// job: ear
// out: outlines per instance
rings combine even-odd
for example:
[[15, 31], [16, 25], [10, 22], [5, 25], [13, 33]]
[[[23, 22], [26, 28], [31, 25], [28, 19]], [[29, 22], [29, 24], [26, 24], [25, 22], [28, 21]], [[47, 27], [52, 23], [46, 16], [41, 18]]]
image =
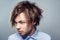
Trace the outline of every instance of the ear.
[[37, 22], [33, 22], [33, 25], [37, 24], [35, 23]]

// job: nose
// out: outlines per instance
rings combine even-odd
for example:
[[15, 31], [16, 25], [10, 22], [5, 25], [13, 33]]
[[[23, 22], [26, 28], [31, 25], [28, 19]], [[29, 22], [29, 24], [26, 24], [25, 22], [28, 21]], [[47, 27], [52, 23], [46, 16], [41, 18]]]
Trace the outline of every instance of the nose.
[[17, 24], [16, 25], [16, 29], [19, 30], [21, 29], [21, 27], [19, 23]]

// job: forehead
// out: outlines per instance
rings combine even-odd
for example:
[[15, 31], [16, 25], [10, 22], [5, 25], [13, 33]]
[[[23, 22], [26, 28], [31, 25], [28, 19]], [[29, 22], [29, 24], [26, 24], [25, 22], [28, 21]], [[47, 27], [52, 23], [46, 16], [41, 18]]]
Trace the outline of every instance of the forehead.
[[22, 20], [26, 21], [27, 20], [26, 16], [23, 12], [19, 14], [15, 19], [16, 23], [17, 22], [21, 20], [22, 22]]

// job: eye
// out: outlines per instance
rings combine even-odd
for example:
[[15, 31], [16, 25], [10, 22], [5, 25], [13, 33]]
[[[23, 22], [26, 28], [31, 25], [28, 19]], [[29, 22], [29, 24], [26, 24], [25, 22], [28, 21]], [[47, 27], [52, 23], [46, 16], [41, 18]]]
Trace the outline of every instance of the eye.
[[21, 24], [23, 24], [27, 22], [21, 21], [18, 22]]

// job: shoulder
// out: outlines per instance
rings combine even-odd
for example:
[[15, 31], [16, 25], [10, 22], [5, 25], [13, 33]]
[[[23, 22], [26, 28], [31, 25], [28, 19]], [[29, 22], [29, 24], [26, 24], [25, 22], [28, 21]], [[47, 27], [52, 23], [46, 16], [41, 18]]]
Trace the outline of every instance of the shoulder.
[[21, 39], [22, 40], [22, 37], [17, 33], [15, 33], [11, 35], [8, 37], [8, 40], [20, 40]]
[[36, 39], [43, 40], [51, 40], [51, 38], [49, 34], [42, 32], [38, 31], [38, 38]]
[[17, 33], [13, 33], [15, 34], [11, 34], [9, 37], [9, 38], [12, 37], [16, 37], [17, 35]]

